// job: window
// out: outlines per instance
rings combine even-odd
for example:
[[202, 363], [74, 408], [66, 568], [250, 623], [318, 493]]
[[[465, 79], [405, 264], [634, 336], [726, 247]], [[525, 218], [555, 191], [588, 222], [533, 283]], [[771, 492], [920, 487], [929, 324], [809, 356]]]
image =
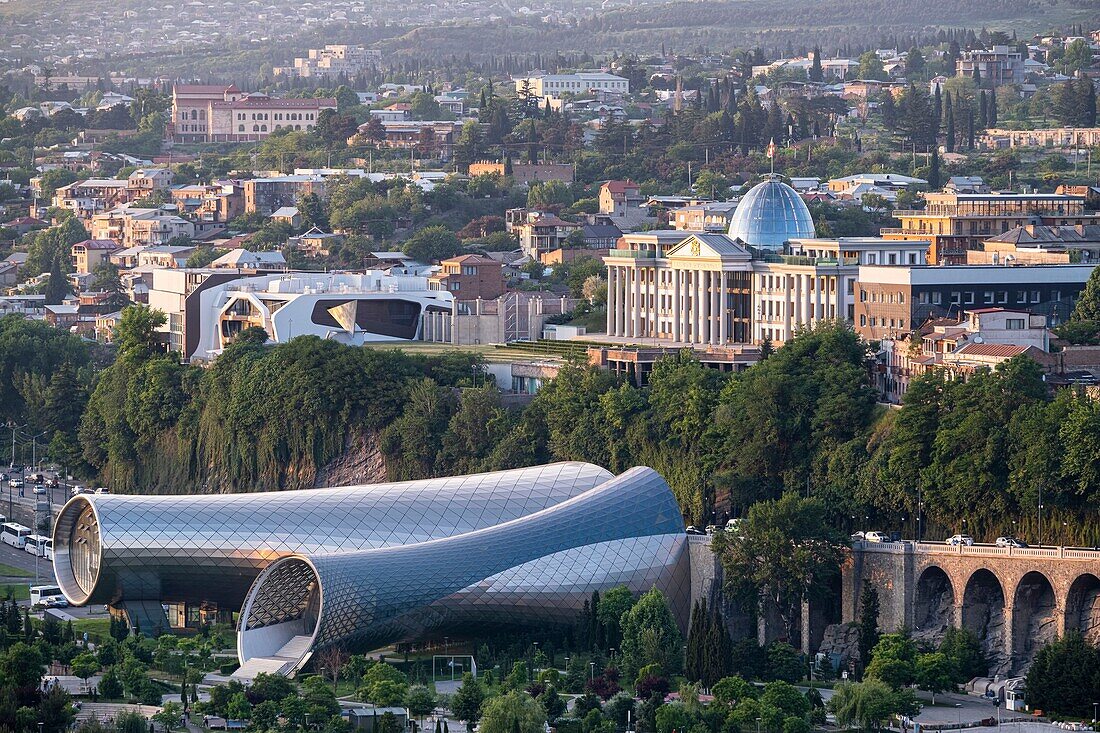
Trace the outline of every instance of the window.
[[868, 261], [867, 259], [868, 264], [873, 265], [877, 263], [877, 257], [876, 253], [867, 253]]
[[994, 299], [994, 291], [985, 291], [983, 294], [983, 302], [987, 304], [993, 303]]
[[950, 304], [955, 305], [961, 304], [961, 291], [952, 291], [950, 295]]
[[866, 324], [866, 316], [862, 314], [860, 316], [860, 326], [865, 328]]
[[917, 264], [917, 254], [915, 253], [909, 253], [908, 256], [908, 263], [911, 264]]
[[1010, 318], [1006, 320], [1006, 328], [1012, 330], [1023, 330], [1025, 327], [1025, 320], [1021, 318]]
[[918, 296], [918, 302], [921, 304], [929, 304], [929, 294], [926, 292], [920, 292]]
[[1031, 303], [1039, 303], [1041, 298], [1040, 295], [1040, 291], [1034, 289], [1031, 293]]
[[254, 124], [253, 127], [253, 132], [258, 132], [259, 130], [259, 126], [258, 124]]
[[932, 292], [932, 301], [933, 305], [942, 305], [942, 293], [938, 292]]
[[893, 253], [892, 253], [888, 255], [888, 260], [890, 265], [896, 265], [897, 263], [897, 255]]
[[263, 132], [267, 132], [267, 126], [268, 125], [264, 124], [260, 126], [260, 131]]
[[1016, 296], [1016, 303], [1027, 303], [1027, 291], [1020, 290], [1022, 291], [1017, 291]]
[[967, 291], [965, 294], [965, 304], [969, 305], [973, 305], [975, 301], [975, 295], [973, 291]]
[[899, 291], [897, 294], [897, 302], [901, 304], [905, 304], [905, 296], [903, 292]]
[[448, 288], [452, 291], [456, 291], [460, 289], [461, 283], [456, 281], [448, 283]]
[[1006, 304], [1008, 300], [1008, 291], [1000, 291], [999, 298], [999, 304]]
[[1051, 301], [1055, 302], [1059, 302], [1062, 298], [1060, 290], [1052, 290], [1051, 293]]
[[238, 132], [242, 133], [245, 132], [245, 127], [242, 123], [241, 125], [238, 125]]
[[471, 276], [476, 275], [476, 268], [472, 266], [463, 266], [462, 270], [463, 274]]

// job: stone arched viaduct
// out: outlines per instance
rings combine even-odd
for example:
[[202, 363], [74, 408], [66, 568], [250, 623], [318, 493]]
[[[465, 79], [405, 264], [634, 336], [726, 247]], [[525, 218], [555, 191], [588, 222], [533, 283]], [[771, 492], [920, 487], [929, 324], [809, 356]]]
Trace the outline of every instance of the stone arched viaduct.
[[936, 642], [949, 627], [968, 628], [980, 638], [994, 674], [1023, 673], [1040, 647], [1069, 630], [1079, 630], [1094, 642], [1100, 640], [1100, 551], [1052, 547], [1036, 548], [966, 547], [927, 543], [856, 543], [843, 574], [842, 616], [846, 623], [859, 618], [859, 599], [865, 583], [876, 587], [880, 601], [879, 626], [886, 631], [909, 627], [915, 635]]

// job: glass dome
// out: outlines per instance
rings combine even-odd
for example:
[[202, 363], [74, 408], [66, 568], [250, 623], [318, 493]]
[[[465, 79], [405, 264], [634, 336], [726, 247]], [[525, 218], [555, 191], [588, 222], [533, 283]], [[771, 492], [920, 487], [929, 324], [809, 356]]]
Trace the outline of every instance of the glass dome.
[[784, 243], [792, 239], [815, 237], [815, 228], [811, 215], [806, 205], [793, 188], [780, 181], [777, 176], [766, 176], [764, 181], [753, 187], [742, 199], [737, 206], [728, 231], [730, 237], [739, 239], [748, 245], [764, 249], [781, 249]]

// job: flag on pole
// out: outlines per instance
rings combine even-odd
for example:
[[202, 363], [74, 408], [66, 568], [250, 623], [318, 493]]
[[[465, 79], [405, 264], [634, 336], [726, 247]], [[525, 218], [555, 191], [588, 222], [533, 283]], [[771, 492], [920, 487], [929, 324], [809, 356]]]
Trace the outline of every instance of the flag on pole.
[[774, 142], [774, 137], [770, 141], [766, 151], [767, 158], [772, 159], [774, 158], [776, 150], [776, 146]]

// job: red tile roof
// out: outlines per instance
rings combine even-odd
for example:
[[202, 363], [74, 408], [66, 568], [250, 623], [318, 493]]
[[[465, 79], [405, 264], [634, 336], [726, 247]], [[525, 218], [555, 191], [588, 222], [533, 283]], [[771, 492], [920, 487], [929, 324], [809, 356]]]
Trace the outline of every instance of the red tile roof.
[[639, 188], [638, 184], [628, 180], [626, 181], [610, 180], [602, 184], [613, 194], [620, 194], [624, 193], [628, 190], [638, 190]]
[[265, 98], [243, 98], [236, 101], [215, 101], [210, 106], [221, 109], [267, 109], [271, 108], [286, 109], [309, 109], [337, 108], [337, 100], [333, 98], [295, 98], [287, 99]]
[[174, 94], [214, 94], [221, 95], [227, 92], [236, 93], [240, 91], [235, 85], [190, 85], [178, 84], [173, 87]]
[[87, 250], [112, 250], [121, 249], [121, 246], [112, 240], [89, 239], [76, 243], [73, 247], [82, 246]]

